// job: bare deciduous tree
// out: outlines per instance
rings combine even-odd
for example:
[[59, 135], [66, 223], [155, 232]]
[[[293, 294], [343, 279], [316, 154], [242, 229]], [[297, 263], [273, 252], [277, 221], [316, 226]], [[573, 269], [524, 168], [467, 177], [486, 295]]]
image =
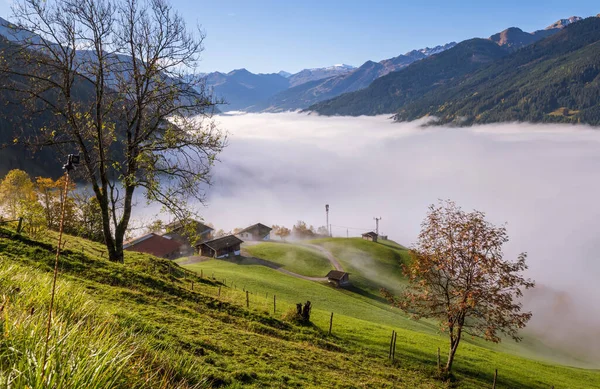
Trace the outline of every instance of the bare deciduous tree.
[[465, 212], [450, 200], [431, 207], [424, 221], [416, 244], [411, 251], [412, 260], [404, 269], [411, 284], [399, 298], [385, 290], [381, 293], [393, 304], [413, 315], [417, 319], [423, 317], [439, 319], [442, 330], [449, 334], [450, 342], [446, 371], [450, 372], [463, 333], [495, 342], [501, 342], [501, 335], [509, 336], [519, 342], [518, 330], [524, 327], [532, 316], [531, 312], [521, 312], [522, 306], [516, 299], [522, 296], [522, 290], [534, 287], [534, 282], [523, 277], [520, 273], [527, 269], [525, 253], [520, 254], [516, 262], [503, 259], [502, 245], [509, 240], [505, 227], [497, 227], [486, 221], [484, 213], [477, 211]]
[[203, 200], [205, 184], [209, 182], [210, 168], [225, 144], [225, 138], [211, 119], [216, 102], [206, 93], [202, 79], [194, 73], [203, 48], [204, 35], [190, 33], [180, 15], [164, 0], [20, 0], [13, 8], [16, 25], [14, 29], [16, 43], [0, 59], [0, 71], [4, 74], [2, 87], [9, 89], [20, 103], [28, 104], [28, 113], [50, 115], [51, 123], [41, 128], [30, 129], [20, 139], [31, 144], [57, 146], [67, 153], [77, 149], [81, 156], [82, 175], [90, 184], [101, 211], [103, 235], [111, 261], [123, 262], [123, 242], [131, 217], [135, 189], [141, 189], [147, 200], [158, 202], [181, 219], [189, 215], [186, 204], [190, 199]]

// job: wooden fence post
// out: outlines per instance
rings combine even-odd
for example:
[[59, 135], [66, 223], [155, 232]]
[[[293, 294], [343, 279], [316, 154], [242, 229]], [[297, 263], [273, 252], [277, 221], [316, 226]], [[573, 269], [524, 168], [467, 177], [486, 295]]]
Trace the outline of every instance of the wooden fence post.
[[388, 359], [390, 359], [390, 361], [392, 357], [392, 353], [393, 341], [395, 332], [393, 329], [392, 332], [390, 343], [389, 351], [388, 355]]
[[249, 307], [249, 293], [246, 289], [246, 305], [248, 309]]
[[392, 356], [392, 360], [393, 362], [395, 358], [396, 342], [397, 338], [397, 334], [395, 331], [394, 336], [393, 343]]
[[201, 278], [202, 280], [203, 276], [203, 269], [201, 269], [200, 279]]
[[441, 371], [441, 360], [440, 353], [440, 349], [438, 346], [437, 351], [437, 363], [438, 371]]
[[493, 384], [492, 389], [495, 389], [496, 387], [497, 378], [498, 374], [498, 369], [495, 369]]
[[221, 292], [221, 285], [219, 285], [218, 291], [218, 295], [220, 298]]
[[194, 288], [194, 282], [192, 279], [191, 284], [191, 289], [193, 292]]
[[334, 313], [333, 312], [331, 313], [330, 322], [328, 335], [331, 335], [332, 331], [332, 325]]
[[276, 312], [276, 296], [274, 293], [273, 298], [273, 311], [275, 315]]

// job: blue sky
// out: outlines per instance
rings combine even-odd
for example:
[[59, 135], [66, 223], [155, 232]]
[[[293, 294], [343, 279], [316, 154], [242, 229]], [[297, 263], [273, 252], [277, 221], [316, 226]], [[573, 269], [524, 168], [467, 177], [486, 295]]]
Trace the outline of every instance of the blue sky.
[[[441, 1], [373, 0], [369, 1], [343, 0], [300, 1], [284, 0], [221, 0], [217, 1], [171, 0], [173, 5], [184, 15], [190, 25], [201, 24], [207, 35], [201, 71], [228, 71], [239, 68], [246, 68], [253, 72], [275, 72], [281, 70], [295, 72], [305, 68], [327, 66], [344, 62], [358, 67], [367, 60], [379, 61], [414, 49], [477, 37], [487, 37], [508, 27], [517, 26], [528, 32], [543, 28], [559, 19], [575, 15], [584, 17], [598, 14], [600, 10], [597, 0], [566, 1], [546, 0], [506, 0], [494, 2], [469, 0]], [[0, 0], [0, 16], [10, 17], [10, 0]]]

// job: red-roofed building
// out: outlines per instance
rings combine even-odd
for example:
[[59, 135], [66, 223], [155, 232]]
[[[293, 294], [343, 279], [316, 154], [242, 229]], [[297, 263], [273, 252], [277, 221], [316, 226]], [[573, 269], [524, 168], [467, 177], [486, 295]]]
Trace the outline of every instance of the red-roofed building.
[[130, 241], [124, 244], [124, 250], [150, 254], [158, 257], [172, 260], [180, 257], [181, 251], [181, 243], [173, 239], [171, 239], [152, 233], [148, 234]]

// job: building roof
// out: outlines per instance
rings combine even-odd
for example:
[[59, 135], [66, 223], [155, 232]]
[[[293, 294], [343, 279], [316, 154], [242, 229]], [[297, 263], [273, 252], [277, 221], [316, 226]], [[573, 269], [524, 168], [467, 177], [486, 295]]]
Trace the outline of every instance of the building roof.
[[204, 245], [216, 251], [225, 248], [238, 245], [244, 242], [242, 240], [233, 235], [230, 235], [223, 237], [204, 242], [197, 244], [196, 247]]
[[349, 274], [345, 272], [336, 270], [332, 270], [327, 274], [326, 278], [338, 281], [342, 279], [345, 276]]
[[267, 229], [270, 231], [273, 229], [261, 223], [257, 223], [253, 225], [252, 225], [237, 232], [237, 234], [238, 234], [249, 231], [256, 228], [263, 229]]
[[[189, 223], [196, 223], [197, 227], [197, 231], [204, 232], [209, 231], [213, 231], [214, 229], [208, 226], [203, 223], [193, 219], [190, 219], [186, 221]], [[174, 231], [183, 227], [183, 225], [181, 221], [175, 221], [171, 223], [170, 223], [165, 226], [168, 232], [169, 231]]]
[[152, 233], [148, 234], [130, 241], [124, 244], [124, 249], [131, 251], [146, 253], [159, 257], [163, 257], [180, 249], [180, 243], [174, 240]]
[[378, 236], [375, 232], [372, 231], [362, 234], [363, 237], [368, 236], [372, 237], [376, 237]]

